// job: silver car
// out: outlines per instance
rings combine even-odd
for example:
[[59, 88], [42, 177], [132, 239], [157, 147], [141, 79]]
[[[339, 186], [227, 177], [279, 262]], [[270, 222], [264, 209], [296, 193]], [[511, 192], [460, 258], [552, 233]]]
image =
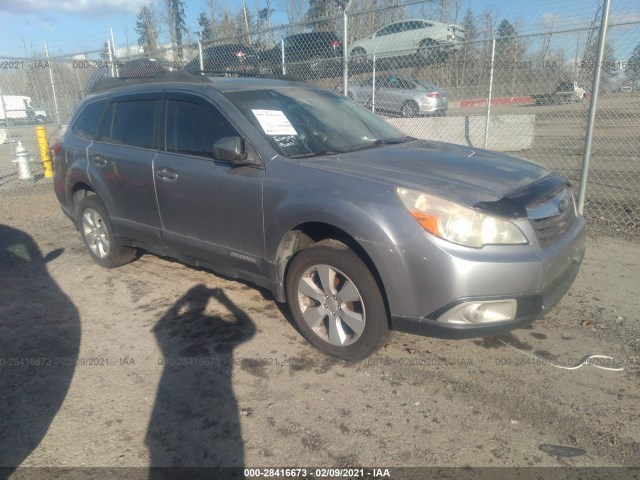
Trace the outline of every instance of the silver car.
[[81, 103], [55, 147], [55, 191], [63, 209], [78, 229], [93, 260], [109, 269], [135, 260], [139, 249], [211, 269], [229, 277], [245, 279], [271, 291], [277, 302], [287, 302], [297, 329], [312, 345], [329, 354], [352, 360], [364, 358], [385, 344], [390, 329], [418, 334], [457, 338], [491, 335], [525, 325], [549, 311], [571, 285], [584, 254], [585, 228], [565, 178], [539, 165], [486, 150], [409, 138], [348, 98], [298, 81], [260, 78], [209, 78], [179, 71], [160, 80], [112, 88], [120, 81], [112, 79]]
[[424, 80], [401, 77], [394, 75], [383, 75], [375, 78], [375, 87], [373, 79], [352, 83], [349, 88], [348, 96], [357, 102], [376, 112], [382, 112], [398, 114], [404, 117], [415, 117], [421, 115], [445, 115], [448, 108], [448, 97], [446, 92]]
[[444, 57], [450, 50], [458, 48], [465, 39], [465, 32], [462, 26], [455, 24], [446, 24], [426, 19], [412, 19], [392, 23], [378, 30], [368, 37], [354, 42], [349, 49], [351, 59], [355, 62], [362, 62], [374, 58], [385, 58], [412, 55], [416, 55], [421, 59], [428, 61], [434, 61]]

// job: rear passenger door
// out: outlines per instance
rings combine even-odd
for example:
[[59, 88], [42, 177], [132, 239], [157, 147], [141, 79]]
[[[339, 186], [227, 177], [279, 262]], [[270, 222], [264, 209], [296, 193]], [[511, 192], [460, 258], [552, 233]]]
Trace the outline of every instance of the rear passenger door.
[[264, 169], [256, 166], [237, 166], [213, 157], [213, 144], [222, 137], [243, 136], [208, 99], [190, 93], [166, 92], [163, 102], [164, 126], [165, 134], [163, 148], [155, 162], [155, 181], [163, 231], [163, 242], [168, 248], [231, 270], [227, 273], [233, 275], [234, 271], [241, 270], [256, 273], [262, 270], [263, 244], [262, 188]]
[[143, 94], [132, 94], [111, 98], [103, 115], [99, 134], [88, 150], [89, 175], [107, 208], [117, 234], [136, 241], [143, 247], [148, 244], [157, 244], [159, 240], [160, 219], [154, 190], [152, 166], [157, 153], [158, 136], [156, 124], [160, 103], [160, 93], [147, 93]]

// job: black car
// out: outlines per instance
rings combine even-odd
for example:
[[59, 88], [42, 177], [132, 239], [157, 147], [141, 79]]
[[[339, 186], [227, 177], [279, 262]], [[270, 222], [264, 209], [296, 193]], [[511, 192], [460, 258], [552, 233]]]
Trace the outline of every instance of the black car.
[[334, 32], [324, 31], [320, 32], [311, 32], [291, 35], [286, 37], [273, 48], [259, 53], [260, 64], [262, 71], [269, 71], [276, 74], [285, 73], [289, 75], [306, 78], [322, 76], [332, 76], [341, 72], [342, 62], [342, 43], [340, 39]]
[[[257, 62], [258, 58], [256, 50], [252, 46], [243, 44], [222, 44], [209, 47], [203, 49], [203, 66], [205, 71], [257, 71]], [[185, 65], [184, 70], [193, 71], [201, 70], [199, 56], [197, 55]]]

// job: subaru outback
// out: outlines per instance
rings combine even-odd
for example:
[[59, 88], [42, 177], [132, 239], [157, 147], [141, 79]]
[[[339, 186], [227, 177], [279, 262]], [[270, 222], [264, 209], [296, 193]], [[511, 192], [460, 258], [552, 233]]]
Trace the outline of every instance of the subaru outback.
[[277, 302], [286, 302], [298, 331], [313, 345], [328, 354], [348, 359], [363, 359], [385, 343], [389, 329], [452, 339], [484, 336], [524, 326], [544, 314], [559, 301], [573, 281], [584, 254], [584, 224], [565, 178], [535, 163], [481, 149], [415, 139], [402, 134], [380, 118], [344, 96], [294, 80], [267, 78], [211, 78], [177, 71], [163, 78], [115, 88], [108, 86], [83, 100], [55, 148], [55, 190], [64, 212], [73, 220], [95, 262], [110, 269], [135, 260], [138, 249], [167, 256], [269, 289]]

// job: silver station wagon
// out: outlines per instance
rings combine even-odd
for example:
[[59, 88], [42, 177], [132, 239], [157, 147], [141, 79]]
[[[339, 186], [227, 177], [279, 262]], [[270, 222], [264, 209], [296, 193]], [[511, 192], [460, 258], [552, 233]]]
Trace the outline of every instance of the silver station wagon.
[[132, 85], [116, 80], [98, 85], [101, 90], [83, 100], [55, 148], [55, 191], [63, 209], [79, 230], [92, 258], [108, 269], [134, 260], [140, 249], [251, 282], [270, 290], [277, 302], [287, 302], [298, 330], [312, 345], [329, 354], [352, 360], [366, 357], [384, 344], [389, 330], [451, 338], [485, 336], [526, 325], [547, 312], [566, 293], [584, 256], [584, 220], [577, 212], [566, 179], [537, 164], [489, 151], [407, 137], [361, 106], [343, 96], [301, 82], [269, 78], [210, 78], [181, 71]]

